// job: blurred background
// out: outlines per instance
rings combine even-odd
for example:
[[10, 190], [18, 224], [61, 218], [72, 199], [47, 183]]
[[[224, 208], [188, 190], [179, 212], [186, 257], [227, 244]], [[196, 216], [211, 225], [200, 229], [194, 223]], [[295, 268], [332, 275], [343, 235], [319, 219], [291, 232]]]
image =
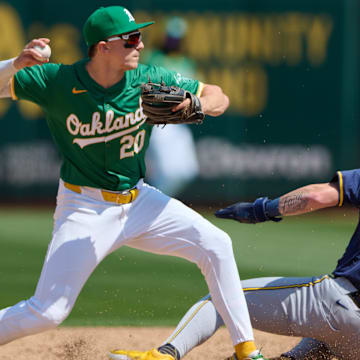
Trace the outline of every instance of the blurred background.
[[[145, 47], [142, 61], [170, 67], [206, 82], [220, 85], [232, 101], [229, 110], [219, 118], [207, 117], [202, 126], [185, 126], [181, 135], [174, 129], [159, 129], [160, 142], [152, 141], [149, 158], [149, 181], [196, 208], [233, 237], [241, 278], [270, 275], [313, 275], [331, 271], [342, 253], [357, 220], [355, 213], [346, 211], [286, 220], [279, 224], [266, 224], [253, 227], [215, 219], [212, 215], [213, 209], [240, 200], [252, 200], [261, 195], [275, 197], [296, 187], [314, 182], [327, 182], [336, 170], [358, 168], [360, 163], [359, 130], [360, 4], [358, 0], [252, 0], [211, 2], [203, 0], [182, 3], [160, 0], [127, 0], [122, 2], [89, 0], [85, 3], [66, 0], [56, 3], [48, 1], [11, 0], [0, 2], [0, 59], [15, 57], [27, 42], [34, 37], [50, 37], [53, 62], [72, 63], [86, 55], [86, 49], [82, 36], [82, 25], [91, 12], [100, 6], [122, 4], [133, 13], [137, 22], [155, 20], [156, 24], [143, 31]], [[41, 110], [33, 104], [1, 99], [0, 107], [0, 280], [6, 290], [1, 292], [0, 307], [7, 306], [33, 293], [51, 231], [53, 210], [61, 161], [53, 143]], [[199, 297], [208, 291], [197, 268], [183, 261], [145, 254], [126, 248], [107, 258], [86, 285], [67, 324], [171, 324]], [[168, 175], [158, 152], [169, 154], [176, 147], [174, 168]], [[37, 208], [38, 204], [49, 204], [49, 208]], [[186, 140], [173, 145], [182, 135]], [[21, 209], [24, 203], [32, 208]]]
[[[327, 181], [336, 169], [357, 168], [360, 161], [359, 135], [359, 48], [360, 6], [358, 0], [292, 0], [260, 0], [208, 2], [204, 1], [190, 2], [185, 5], [162, 0], [128, 1], [121, 3], [133, 12], [137, 21], [154, 19], [157, 24], [143, 31], [145, 47], [143, 61], [174, 67], [203, 81], [221, 85], [230, 98], [231, 106], [225, 115], [219, 118], [208, 117], [202, 126], [190, 126], [195, 143], [198, 164], [186, 185], [173, 191], [179, 198], [197, 205], [231, 202], [235, 199], [253, 199], [261, 193], [274, 196], [285, 190], [313, 181]], [[36, 199], [53, 201], [56, 192], [60, 161], [41, 112], [34, 104], [0, 100], [1, 129], [0, 136], [0, 201], [23, 201]], [[48, 1], [13, 0], [8, 2], [0, 2], [0, 23], [2, 38], [0, 45], [0, 58], [5, 59], [17, 55], [28, 40], [42, 36], [51, 38], [53, 62], [72, 63], [87, 54], [82, 35], [82, 25], [90, 13], [99, 6], [114, 5], [118, 2], [89, 0], [86, 7], [79, 3], [65, 0], [55, 5]], [[184, 162], [187, 157], [187, 146], [182, 147]], [[168, 61], [169, 55], [177, 61]]]

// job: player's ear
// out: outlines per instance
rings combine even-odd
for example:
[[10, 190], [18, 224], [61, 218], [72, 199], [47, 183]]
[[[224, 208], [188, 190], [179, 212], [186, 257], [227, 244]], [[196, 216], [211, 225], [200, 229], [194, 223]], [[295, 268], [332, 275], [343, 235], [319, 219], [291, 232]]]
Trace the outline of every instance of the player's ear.
[[98, 51], [102, 53], [107, 53], [110, 49], [108, 43], [105, 41], [100, 41], [97, 45]]

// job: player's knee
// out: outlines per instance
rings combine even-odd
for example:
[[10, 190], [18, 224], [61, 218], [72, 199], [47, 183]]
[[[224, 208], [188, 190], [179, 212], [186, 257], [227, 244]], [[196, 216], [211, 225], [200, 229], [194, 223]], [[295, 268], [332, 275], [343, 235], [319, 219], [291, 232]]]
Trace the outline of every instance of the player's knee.
[[210, 261], [215, 262], [227, 261], [227, 259], [233, 257], [232, 241], [228, 234], [221, 230], [222, 229], [215, 228], [214, 232], [213, 230], [206, 247], [206, 255], [208, 256]]
[[229, 235], [220, 229], [219, 228], [215, 234], [214, 233], [215, 239], [214, 243], [215, 241], [216, 247], [215, 245], [216, 254], [219, 256], [233, 256], [232, 240], [231, 239]]
[[37, 327], [42, 331], [53, 329], [62, 323], [67, 317], [70, 313], [71, 309], [70, 309], [63, 304], [51, 303], [46, 305], [41, 303], [34, 298], [30, 298], [27, 302], [30, 309], [33, 314], [37, 319], [37, 323], [38, 323]]
[[202, 256], [198, 260], [197, 265], [201, 270], [202, 274], [206, 277], [214, 272], [214, 268], [216, 273], [227, 264], [234, 261], [234, 256], [232, 246], [232, 242], [230, 238], [226, 233], [219, 229], [213, 232], [211, 238], [207, 240], [207, 245], [203, 249]]

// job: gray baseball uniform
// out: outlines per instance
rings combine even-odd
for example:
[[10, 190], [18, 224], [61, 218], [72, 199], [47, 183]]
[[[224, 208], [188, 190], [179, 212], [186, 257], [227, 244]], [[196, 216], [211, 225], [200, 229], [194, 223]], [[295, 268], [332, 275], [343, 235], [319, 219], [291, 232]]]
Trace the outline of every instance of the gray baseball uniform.
[[[253, 327], [260, 330], [282, 335], [297, 336], [305, 338], [296, 347], [284, 355], [293, 359], [308, 359], [311, 355], [312, 359], [330, 359], [334, 356], [340, 359], [360, 359], [360, 353], [360, 254], [360, 222], [343, 256], [338, 262], [337, 266], [332, 275], [326, 275], [318, 277], [293, 278], [277, 277], [251, 279], [242, 281]], [[173, 345], [178, 350], [181, 357], [194, 347], [207, 340], [223, 323], [209, 296], [201, 300], [190, 309], [181, 321], [174, 332], [165, 342]], [[360, 169], [348, 171], [338, 172], [336, 176], [339, 186], [339, 206], [346, 202], [356, 206], [360, 206]]]
[[[294, 278], [261, 278], [242, 281], [253, 327], [260, 330], [282, 335], [305, 337], [314, 340], [305, 339], [295, 348], [285, 355], [298, 359], [304, 359], [316, 352], [326, 353], [329, 360], [335, 355], [341, 359], [349, 359], [360, 358], [360, 349], [357, 345], [360, 337], [360, 309], [348, 295], [357, 290], [345, 277], [333, 278], [327, 275], [322, 277]], [[182, 357], [194, 347], [202, 343], [212, 336], [219, 327], [223, 325], [223, 321], [217, 312], [209, 296], [207, 296], [194, 305], [185, 315], [173, 333], [164, 343], [170, 343], [176, 347]]]

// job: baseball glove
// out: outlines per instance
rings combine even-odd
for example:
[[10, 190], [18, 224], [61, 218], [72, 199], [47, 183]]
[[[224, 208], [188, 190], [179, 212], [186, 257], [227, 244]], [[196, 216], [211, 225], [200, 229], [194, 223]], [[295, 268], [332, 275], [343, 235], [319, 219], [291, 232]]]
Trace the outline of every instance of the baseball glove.
[[[163, 81], [160, 85], [149, 81], [148, 83], [143, 83], [141, 86], [141, 94], [143, 111], [147, 118], [146, 122], [153, 125], [162, 124], [191, 124], [189, 123], [201, 124], [204, 118], [199, 98], [195, 95], [179, 87], [173, 86], [166, 86]], [[185, 108], [175, 112], [171, 110], [177, 105], [183, 102], [186, 99], [190, 99], [190, 104]]]
[[271, 221], [278, 222], [282, 220], [282, 217], [274, 217], [269, 215], [266, 210], [266, 203], [270, 201], [267, 197], [262, 197], [257, 199], [253, 203], [243, 202], [239, 202], [222, 209], [216, 211], [214, 216], [221, 218], [237, 220], [241, 223], [247, 223], [254, 224], [271, 220]]

